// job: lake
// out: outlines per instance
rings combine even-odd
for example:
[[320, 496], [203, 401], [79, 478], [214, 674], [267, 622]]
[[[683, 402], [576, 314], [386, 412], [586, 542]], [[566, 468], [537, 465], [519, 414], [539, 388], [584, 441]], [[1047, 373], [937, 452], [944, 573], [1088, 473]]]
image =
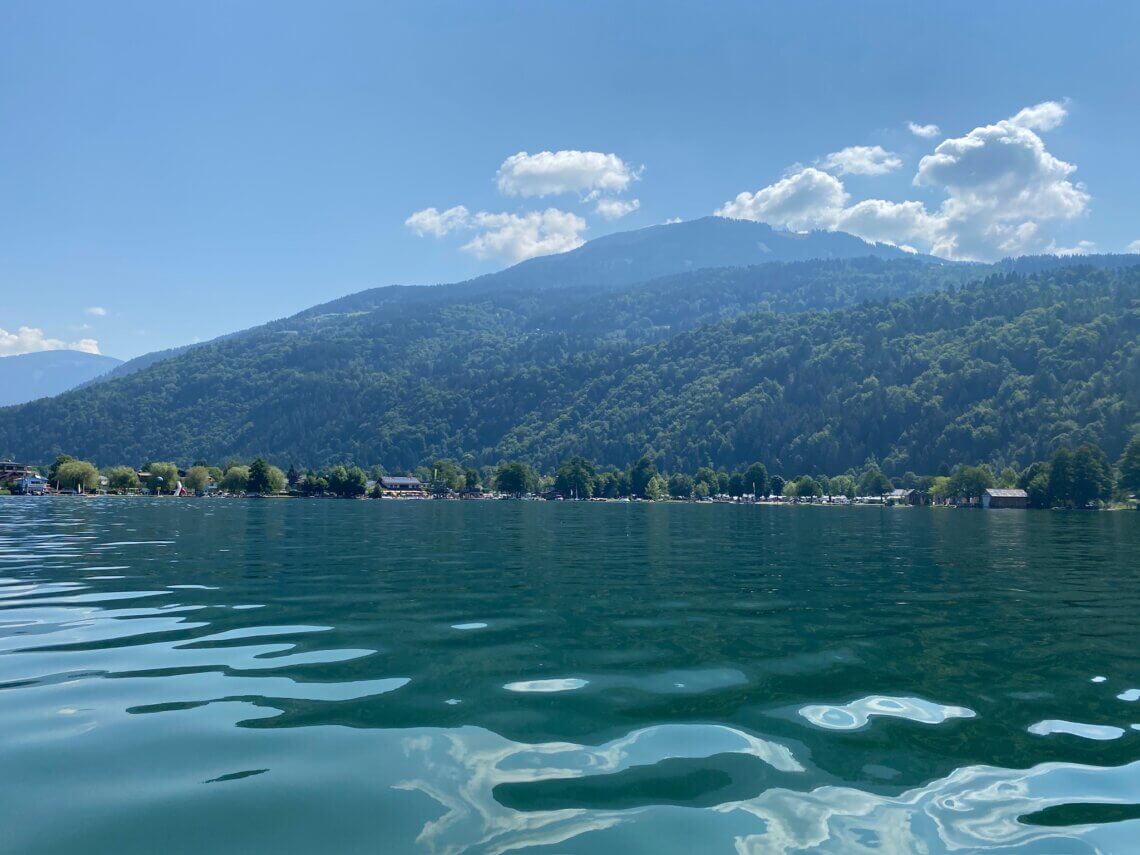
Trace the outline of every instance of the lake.
[[673, 852], [1126, 851], [1140, 838], [1140, 514], [805, 507], [500, 502], [276, 501], [0, 498], [0, 850], [7, 852]]

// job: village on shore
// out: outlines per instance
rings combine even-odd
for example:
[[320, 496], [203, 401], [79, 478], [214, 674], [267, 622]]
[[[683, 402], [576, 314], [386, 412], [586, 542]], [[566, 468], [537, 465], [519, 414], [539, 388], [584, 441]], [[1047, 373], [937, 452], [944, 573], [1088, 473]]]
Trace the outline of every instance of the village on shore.
[[280, 469], [260, 457], [247, 464], [233, 460], [220, 467], [199, 460], [185, 469], [172, 462], [150, 462], [140, 468], [120, 465], [99, 470], [94, 464], [62, 454], [47, 468], [0, 460], [0, 493], [31, 496], [160, 495], [180, 497], [335, 498], [421, 500], [478, 500], [501, 499], [628, 502], [653, 501], [719, 503], [922, 506], [1005, 508], [1136, 508], [1136, 494], [1140, 492], [1140, 435], [1133, 438], [1114, 467], [1094, 444], [1057, 449], [1049, 460], [1036, 462], [1021, 470], [1008, 465], [996, 472], [984, 464], [943, 467], [937, 475], [921, 476], [909, 471], [891, 478], [873, 461], [837, 476], [805, 475], [790, 479], [772, 473], [759, 461], [736, 473], [704, 466], [691, 475], [682, 472], [662, 473], [650, 457], [643, 457], [627, 469], [600, 468], [579, 455], [563, 462], [553, 474], [541, 474], [523, 462], [509, 461], [480, 468], [442, 459], [403, 474], [390, 474], [377, 465], [368, 470], [354, 465], [339, 465], [319, 470]]

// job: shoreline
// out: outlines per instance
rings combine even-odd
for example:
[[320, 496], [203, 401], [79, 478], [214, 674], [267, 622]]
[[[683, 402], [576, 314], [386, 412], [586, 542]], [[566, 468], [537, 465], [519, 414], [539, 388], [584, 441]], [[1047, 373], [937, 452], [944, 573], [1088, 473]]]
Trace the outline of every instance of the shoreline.
[[601, 498], [581, 499], [546, 499], [539, 496], [485, 496], [481, 497], [385, 496], [379, 497], [308, 496], [301, 494], [206, 495], [155, 495], [135, 493], [53, 493], [37, 495], [0, 494], [0, 499], [43, 500], [89, 500], [94, 499], [149, 500], [222, 500], [231, 501], [254, 500], [325, 500], [337, 502], [377, 501], [407, 503], [474, 503], [513, 502], [543, 504], [671, 505], [722, 505], [748, 507], [880, 508], [894, 510], [907, 509], [959, 510], [1046, 511], [1067, 512], [1140, 511], [1140, 505], [1130, 506], [1115, 504], [1098, 508], [985, 508], [979, 504], [938, 504], [914, 505], [881, 501], [802, 501], [795, 499], [779, 501], [748, 501], [708, 499], [704, 500], [686, 499]]

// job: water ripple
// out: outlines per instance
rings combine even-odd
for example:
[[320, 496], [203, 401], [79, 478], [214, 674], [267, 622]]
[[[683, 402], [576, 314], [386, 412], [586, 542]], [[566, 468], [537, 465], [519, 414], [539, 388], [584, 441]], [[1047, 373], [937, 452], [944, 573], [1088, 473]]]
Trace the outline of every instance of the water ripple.
[[841, 706], [825, 705], [809, 705], [800, 709], [799, 714], [816, 726], [833, 730], [856, 730], [867, 725], [871, 717], [878, 716], [901, 718], [928, 725], [940, 724], [951, 718], [973, 718], [977, 713], [966, 707], [939, 704], [915, 697], [894, 697], [877, 695], [863, 698]]

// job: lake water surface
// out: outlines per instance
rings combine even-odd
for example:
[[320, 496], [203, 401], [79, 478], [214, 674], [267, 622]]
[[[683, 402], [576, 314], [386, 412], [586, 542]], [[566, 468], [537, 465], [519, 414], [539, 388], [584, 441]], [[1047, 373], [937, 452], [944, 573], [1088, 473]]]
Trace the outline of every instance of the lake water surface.
[[1136, 851], [1140, 842], [1140, 514], [580, 503], [35, 499], [0, 499], [0, 850], [7, 852], [665, 852]]

